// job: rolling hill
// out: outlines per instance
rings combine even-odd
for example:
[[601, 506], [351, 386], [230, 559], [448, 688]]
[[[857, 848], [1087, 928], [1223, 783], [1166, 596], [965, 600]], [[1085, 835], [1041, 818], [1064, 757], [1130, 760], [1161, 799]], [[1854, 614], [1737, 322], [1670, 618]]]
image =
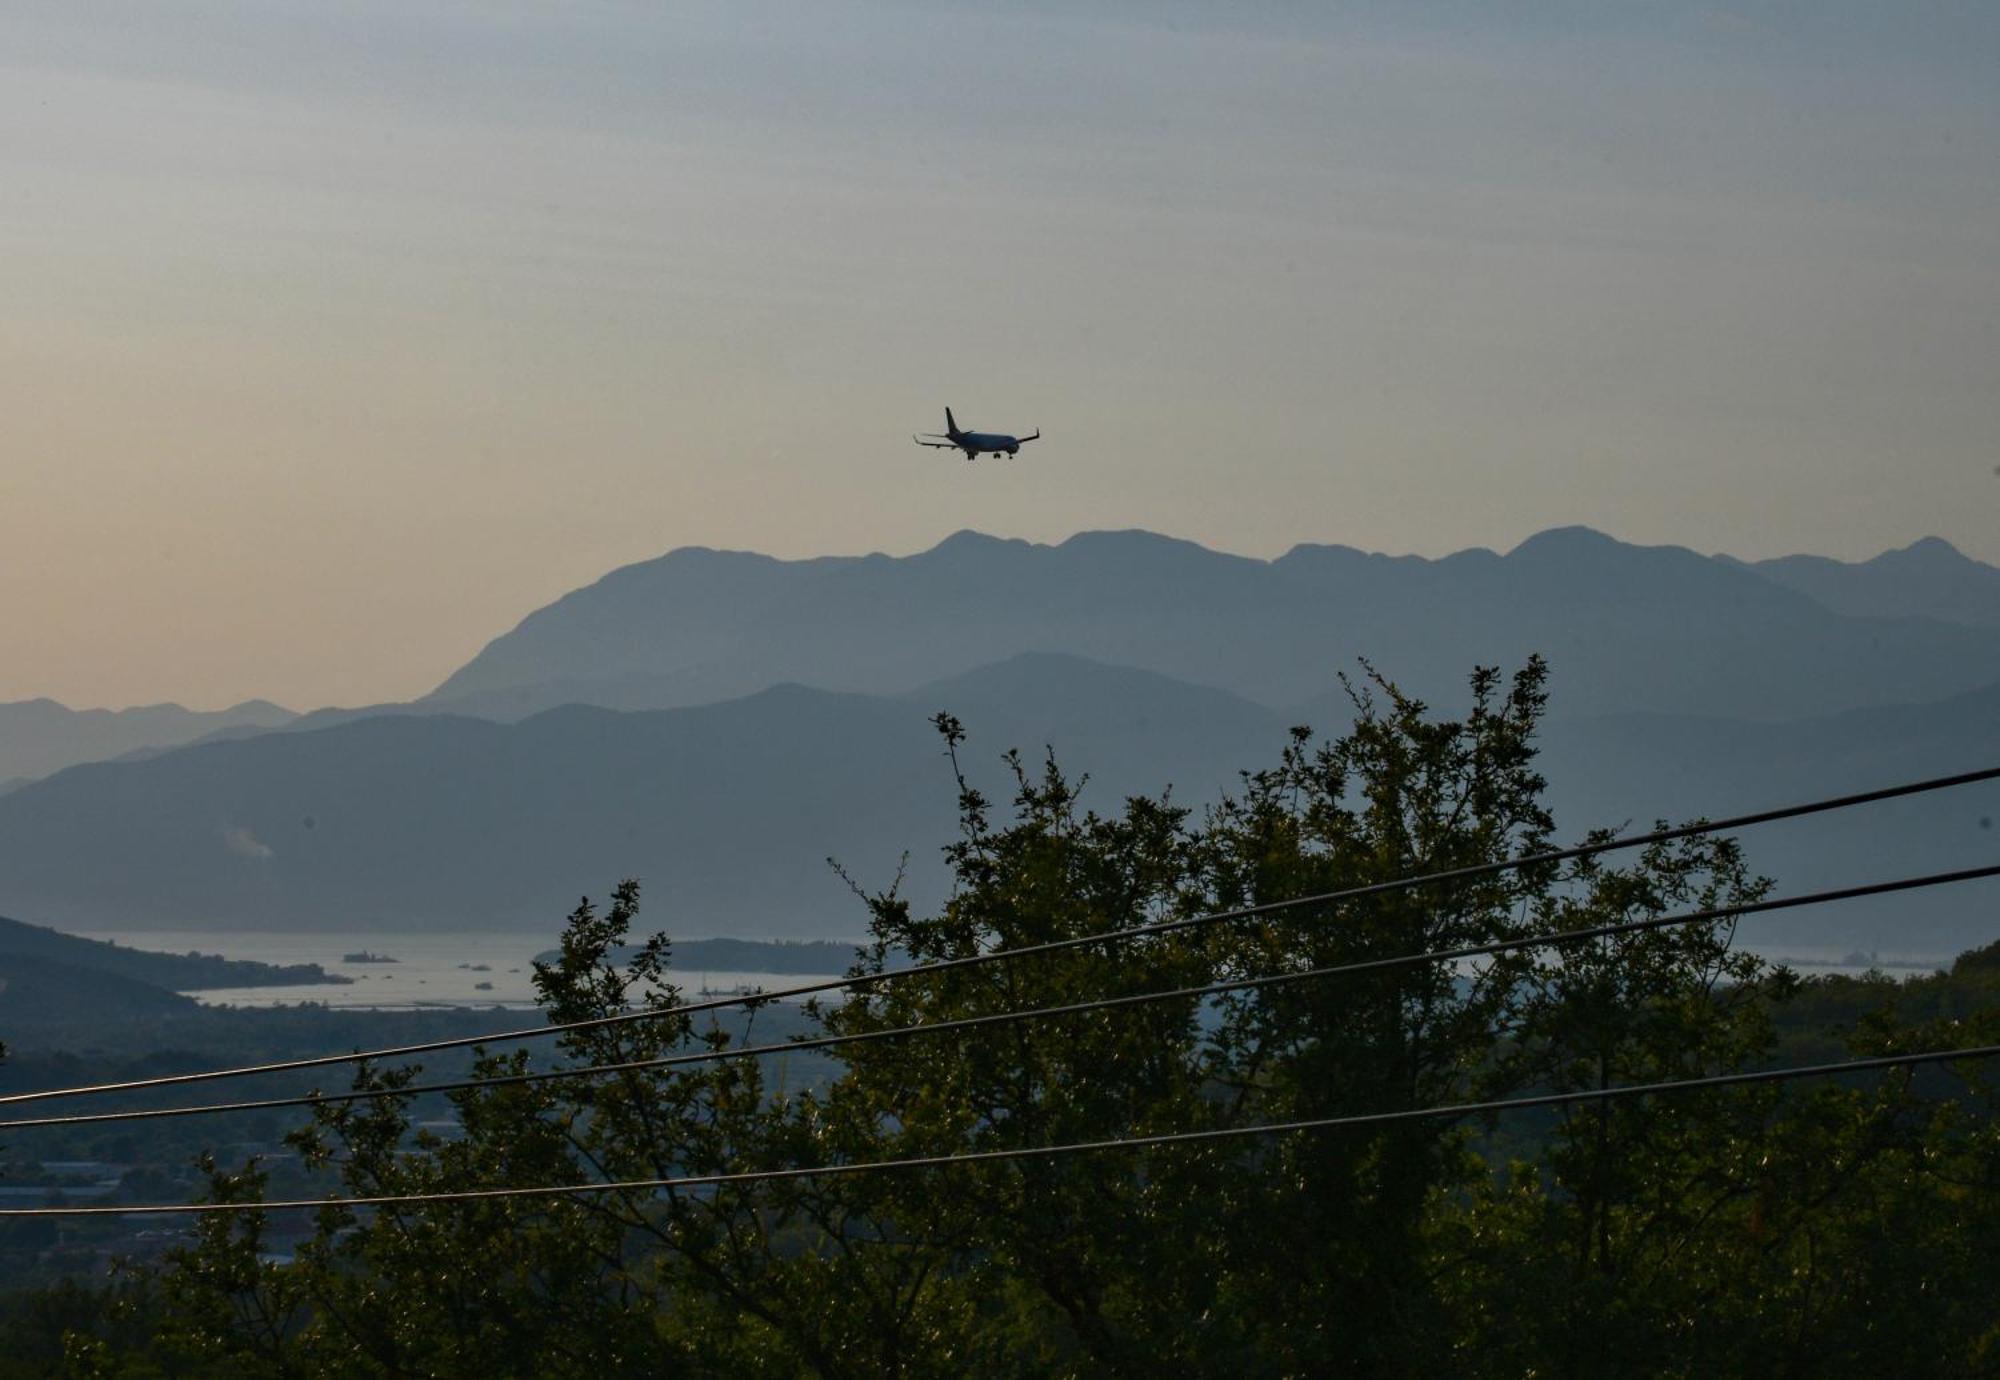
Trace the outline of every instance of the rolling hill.
[[0, 1028], [17, 1037], [23, 1028], [76, 1019], [79, 1012], [98, 1012], [103, 1020], [142, 1020], [191, 1014], [199, 1008], [193, 999], [139, 980], [75, 966], [49, 959], [0, 951]]
[[[998, 753], [1053, 743], [1067, 767], [1092, 774], [1086, 802], [1113, 809], [1124, 794], [1173, 786], [1177, 798], [1196, 804], [1236, 785], [1238, 770], [1272, 763], [1289, 724], [1303, 719], [1337, 732], [1343, 715], [1271, 710], [1225, 692], [1064, 656], [1016, 657], [904, 696], [869, 696], [785, 686], [715, 705], [639, 713], [570, 706], [507, 725], [444, 714], [369, 717], [315, 730], [196, 745], [148, 760], [77, 767], [0, 799], [0, 904], [66, 926], [406, 929], [519, 928], [551, 934], [577, 897], [636, 874], [648, 884], [648, 922], [687, 936], [848, 937], [860, 931], [861, 909], [824, 863], [833, 854], [868, 885], [886, 885], [909, 850], [908, 893], [918, 906], [936, 903], [945, 886], [937, 849], [953, 836], [953, 789], [928, 715], [947, 708], [972, 732], [965, 756], [977, 784], [998, 802], [1011, 794]], [[1566, 714], [1560, 668], [1543, 760], [1564, 835], [1596, 825], [1730, 813], [2000, 761], [2000, 687], [1929, 704], [1880, 707], [1776, 725], [1702, 716]], [[1753, 862], [1792, 892], [1991, 860], [2000, 790], [1982, 787], [1745, 835]], [[1754, 938], [1787, 951], [1835, 946], [1943, 956], [2000, 933], [2000, 895], [1970, 888], [1755, 921]]]
[[573, 705], [508, 725], [448, 715], [381, 715], [314, 730], [203, 744], [140, 761], [79, 766], [0, 798], [0, 894], [9, 908], [69, 927], [423, 928], [520, 927], [551, 930], [581, 892], [599, 893], [626, 874], [646, 877], [680, 934], [798, 937], [856, 934], [859, 910], [824, 862], [836, 854], [870, 882], [888, 882], [904, 848], [915, 852], [914, 883], [937, 891], [936, 847], [951, 836], [953, 787], [928, 715], [947, 706], [970, 722], [976, 771], [1001, 800], [1009, 796], [996, 759], [1004, 746], [1073, 745], [1094, 774], [1093, 800], [1115, 805], [1120, 791], [1157, 789], [1171, 781], [1200, 796], [1226, 785], [1239, 765], [1266, 759], [1283, 734], [1281, 716], [1232, 696], [1145, 673], [1051, 657], [1026, 657], [904, 697], [857, 696], [783, 686], [725, 704], [634, 714]]
[[343, 978], [327, 974], [318, 964], [276, 965], [197, 953], [170, 953], [136, 948], [65, 934], [53, 929], [0, 917], [0, 956], [14, 956], [58, 963], [68, 970], [96, 973], [180, 992], [208, 989], [342, 982]]

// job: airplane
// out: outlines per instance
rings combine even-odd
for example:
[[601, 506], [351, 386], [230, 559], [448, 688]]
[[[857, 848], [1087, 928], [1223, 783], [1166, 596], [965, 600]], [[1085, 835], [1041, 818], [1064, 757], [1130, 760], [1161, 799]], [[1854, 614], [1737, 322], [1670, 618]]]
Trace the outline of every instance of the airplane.
[[963, 451], [968, 462], [986, 453], [1016, 455], [1021, 445], [1040, 437], [1039, 427], [1031, 435], [1015, 436], [1006, 434], [963, 431], [958, 428], [950, 408], [945, 409], [947, 433], [927, 433], [912, 437], [918, 445], [936, 448], [949, 448]]

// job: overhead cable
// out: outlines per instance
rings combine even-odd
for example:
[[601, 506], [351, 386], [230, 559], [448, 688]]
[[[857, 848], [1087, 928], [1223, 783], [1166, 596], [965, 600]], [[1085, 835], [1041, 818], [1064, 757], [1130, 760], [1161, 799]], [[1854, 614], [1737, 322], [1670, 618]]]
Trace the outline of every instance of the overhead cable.
[[565, 1022], [374, 1049], [0, 1096], [0, 1106], [202, 1082], [410, 1056], [450, 1049], [509, 1042], [847, 990], [1087, 946], [1163, 934], [1197, 926], [1257, 917], [1309, 906], [1336, 903], [1433, 884], [1469, 880], [1526, 867], [1556, 863], [2000, 779], [2000, 766], [1724, 818], [1597, 841], [1565, 848], [1252, 905], [815, 982]]
[[1759, 1070], [1667, 1081], [1274, 1123], [1132, 1136], [1046, 1146], [1002, 1148], [880, 1160], [631, 1180], [247, 1202], [67, 1205], [0, 1209], [0, 1218], [189, 1215], [394, 1206], [502, 1200], [563, 1198], [610, 1193], [642, 1193], [1063, 1157], [1072, 1155], [1218, 1142], [1244, 1138], [1378, 1126], [1403, 1122], [1494, 1115], [1524, 1109], [1601, 1102], [1695, 1090], [1748, 1085], [2000, 1056], [2000, 1043], [1947, 1050], [1889, 1055], [1781, 1069]]
[[629, 1073], [760, 1056], [804, 1052], [887, 1039], [954, 1032], [1038, 1019], [1057, 1018], [1163, 1002], [1195, 1000], [1251, 989], [1267, 989], [1340, 976], [1469, 959], [1523, 949], [1556, 946], [1950, 884], [2000, 877], [2000, 864], [1824, 891], [1457, 947], [1214, 982], [1208, 984], [870, 1030], [690, 1052], [622, 1062], [542, 1070], [422, 1084], [173, 1107], [47, 1116], [0, 1121], [0, 1133], [28, 1129], [331, 1105]]

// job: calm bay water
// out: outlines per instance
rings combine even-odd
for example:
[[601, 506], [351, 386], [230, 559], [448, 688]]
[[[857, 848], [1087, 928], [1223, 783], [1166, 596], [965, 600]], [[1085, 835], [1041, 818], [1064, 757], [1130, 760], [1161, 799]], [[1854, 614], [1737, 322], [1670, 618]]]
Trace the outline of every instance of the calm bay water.
[[[525, 1009], [534, 1006], [531, 959], [551, 946], [549, 939], [526, 934], [473, 932], [417, 933], [398, 936], [360, 935], [349, 932], [169, 931], [89, 932], [86, 937], [159, 952], [198, 952], [276, 964], [319, 963], [327, 972], [355, 979], [352, 983], [202, 990], [188, 994], [205, 1004], [259, 1007], [312, 1002], [348, 1009], [414, 1009], [428, 1006]], [[776, 989], [836, 976], [685, 969], [674, 973], [687, 996], [752, 987]], [[1803, 974], [1866, 971], [1868, 957], [1845, 949], [1793, 946], [1767, 956], [1789, 962]], [[1949, 957], [1885, 953], [1875, 957], [1892, 977], [1914, 977], [1950, 963]], [[365, 951], [393, 957], [394, 963], [351, 963], [345, 955]]]
[[[330, 974], [353, 978], [352, 984], [318, 984], [201, 990], [188, 994], [205, 1004], [259, 1007], [312, 1002], [345, 1009], [414, 1009], [428, 1006], [529, 1008], [534, 1004], [531, 959], [554, 946], [548, 937], [516, 933], [454, 932], [389, 935], [337, 932], [181, 931], [94, 931], [83, 936], [132, 948], [173, 953], [197, 952], [276, 964], [317, 963]], [[773, 989], [814, 981], [815, 975], [685, 970], [674, 974], [688, 996], [703, 989], [730, 990], [748, 986]], [[352, 963], [344, 956], [365, 951], [396, 959], [393, 963]]]

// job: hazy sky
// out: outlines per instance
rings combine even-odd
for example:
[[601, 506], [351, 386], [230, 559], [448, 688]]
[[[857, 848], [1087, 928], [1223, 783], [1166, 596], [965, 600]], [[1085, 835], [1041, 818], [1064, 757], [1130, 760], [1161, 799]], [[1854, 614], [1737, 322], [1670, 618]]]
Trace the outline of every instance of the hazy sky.
[[[2000, 8], [1990, 3], [1615, 4], [813, 3], [13, 0], [0, 13], [0, 408], [0, 700], [47, 693], [77, 705], [274, 697], [301, 708], [420, 694], [532, 607], [617, 565], [692, 543], [801, 554], [923, 548], [961, 526], [1049, 540], [1089, 527], [1145, 526], [1258, 555], [1307, 539], [1434, 554], [1584, 521], [1624, 538], [1759, 556], [1806, 549], [1855, 558], [1934, 532], [2000, 562]], [[1048, 433], [1016, 461], [968, 463], [909, 444], [951, 402], [964, 423]]]

